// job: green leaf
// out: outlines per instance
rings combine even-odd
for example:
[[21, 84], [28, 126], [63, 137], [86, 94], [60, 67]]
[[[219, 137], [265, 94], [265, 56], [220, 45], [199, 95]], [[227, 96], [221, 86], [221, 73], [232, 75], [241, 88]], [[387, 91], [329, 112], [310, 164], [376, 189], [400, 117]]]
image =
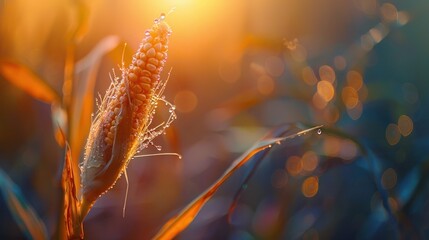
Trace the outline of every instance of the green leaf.
[[3, 197], [15, 221], [21, 229], [26, 236], [30, 239], [48, 239], [45, 225], [34, 210], [28, 203], [25, 199], [19, 188], [9, 177], [1, 168], [0, 171], [0, 190]]

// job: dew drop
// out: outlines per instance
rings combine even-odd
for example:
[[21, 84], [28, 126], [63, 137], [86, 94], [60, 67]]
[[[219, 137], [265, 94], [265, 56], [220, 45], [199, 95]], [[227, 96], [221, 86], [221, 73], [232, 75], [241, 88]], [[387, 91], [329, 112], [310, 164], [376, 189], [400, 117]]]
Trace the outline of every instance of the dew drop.
[[145, 36], [150, 36], [150, 31], [148, 30], [145, 31]]
[[159, 23], [159, 19], [157, 17], [154, 21], [155, 24], [158, 24]]
[[160, 20], [164, 20], [166, 16], [165, 13], [161, 13], [160, 18]]
[[318, 129], [317, 132], [318, 135], [321, 135], [322, 134], [322, 130], [320, 129]]
[[162, 150], [162, 146], [158, 145], [155, 146], [158, 151], [161, 151]]

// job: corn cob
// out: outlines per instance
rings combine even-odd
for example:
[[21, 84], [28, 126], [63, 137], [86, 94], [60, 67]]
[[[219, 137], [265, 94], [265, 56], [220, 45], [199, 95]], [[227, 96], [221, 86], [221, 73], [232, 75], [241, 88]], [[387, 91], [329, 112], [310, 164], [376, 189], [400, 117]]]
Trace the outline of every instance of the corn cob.
[[[173, 106], [161, 98], [166, 82], [160, 81], [160, 75], [167, 59], [168, 43], [171, 30], [164, 20], [165, 14], [155, 21], [151, 28], [147, 30], [138, 50], [134, 55], [132, 62], [128, 68], [122, 68], [122, 75], [120, 80], [114, 79], [102, 102], [97, 115], [93, 121], [85, 151], [84, 159], [81, 165], [81, 187], [82, 217], [84, 217], [98, 197], [112, 187], [125, 170], [131, 158], [140, 150], [150, 144], [152, 139], [162, 133], [175, 118]], [[153, 129], [149, 128], [159, 100], [163, 101], [170, 106], [171, 117], [163, 124]]]

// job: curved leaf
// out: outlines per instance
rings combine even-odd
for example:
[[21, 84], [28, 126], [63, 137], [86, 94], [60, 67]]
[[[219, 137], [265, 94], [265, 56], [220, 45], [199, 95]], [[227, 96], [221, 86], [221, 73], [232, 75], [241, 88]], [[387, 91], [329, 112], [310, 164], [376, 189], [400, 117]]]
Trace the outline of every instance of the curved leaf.
[[80, 42], [86, 34], [88, 32], [89, 26], [89, 22], [90, 10], [87, 2], [80, 0], [76, 0], [78, 1], [72, 1], [72, 3], [76, 6], [72, 6], [75, 7], [75, 13], [74, 18], [75, 16], [76, 25], [71, 34], [72, 34], [72, 38], [74, 42]]
[[234, 161], [231, 165], [218, 180], [192, 202], [185, 207], [177, 216], [172, 218], [165, 224], [154, 238], [155, 239], [171, 239], [173, 238], [187, 227], [194, 219], [205, 204], [214, 194], [223, 183], [227, 181], [232, 174], [250, 160], [256, 154], [265, 149], [270, 148], [274, 144], [280, 143], [282, 141], [293, 138], [297, 136], [300, 136], [309, 132], [320, 128], [322, 126], [318, 126], [305, 130], [301, 131], [295, 134], [290, 135], [286, 137], [278, 138], [269, 138], [263, 139], [257, 142], [245, 153], [240, 157]]
[[60, 98], [57, 92], [43, 80], [27, 67], [18, 63], [10, 61], [2, 61], [0, 64], [0, 74], [7, 80], [28, 94], [35, 98], [39, 100], [47, 103], [51, 103], [58, 102]]
[[48, 239], [45, 225], [34, 210], [28, 203], [25, 199], [21, 192], [19, 188], [9, 177], [1, 168], [0, 170], [0, 190], [3, 197], [4, 198], [15, 221], [24, 233], [29, 239]]
[[[242, 181], [241, 186], [235, 194], [232, 202], [228, 211], [228, 221], [231, 222], [232, 213], [233, 213], [243, 192], [247, 189], [247, 185], [250, 180], [256, 172], [259, 166], [268, 154], [270, 149], [266, 149], [254, 155], [254, 162], [249, 168], [245, 174], [244, 180]], [[302, 126], [297, 126], [293, 124], [289, 125], [282, 125], [274, 129], [267, 134], [263, 139], [278, 138], [284, 136], [288, 134], [292, 134], [292, 131], [296, 132], [298, 128], [298, 130], [302, 130]]]

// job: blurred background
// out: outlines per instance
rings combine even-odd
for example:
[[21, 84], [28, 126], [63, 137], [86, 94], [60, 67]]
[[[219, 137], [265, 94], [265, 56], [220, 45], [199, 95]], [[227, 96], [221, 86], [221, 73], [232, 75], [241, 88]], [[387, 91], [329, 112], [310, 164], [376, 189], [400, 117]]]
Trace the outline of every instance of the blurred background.
[[[254, 161], [238, 170], [221, 188], [202, 210], [195, 220], [176, 239], [429, 239], [428, 162], [429, 133], [427, 105], [429, 101], [427, 74], [429, 53], [428, 2], [424, 0], [392, 1], [368, 0], [326, 0], [312, 1], [290, 0], [237, 0], [233, 1], [179, 0], [140, 1], [0, 0], [0, 58], [18, 62], [28, 67], [61, 95], [63, 91], [66, 62], [70, 53], [69, 45], [74, 45], [73, 59], [77, 62], [91, 52], [102, 39], [114, 34], [128, 45], [119, 45], [119, 57], [109, 54], [102, 58], [95, 83], [95, 96], [104, 94], [111, 81], [109, 75], [114, 67], [118, 76], [122, 49], [132, 52], [138, 45], [146, 30], [161, 13], [171, 12], [166, 19], [173, 31], [164, 79], [171, 68], [171, 75], [165, 95], [176, 107], [178, 118], [164, 136], [153, 141], [162, 147], [161, 152], [178, 152], [184, 157], [147, 157], [134, 159], [127, 168], [130, 181], [126, 217], [121, 217], [126, 185], [124, 179], [120, 179], [112, 190], [99, 199], [85, 221], [85, 239], [151, 239], [161, 226], [213, 183], [236, 158], [270, 130], [282, 125], [291, 131], [324, 124], [321, 134], [312, 133], [275, 145], [259, 164]], [[33, 98], [0, 76], [0, 166], [22, 190], [26, 198], [46, 224], [49, 235], [55, 231], [59, 208], [58, 187], [64, 150], [56, 143], [50, 105]], [[19, 239], [24, 237], [10, 214], [4, 201], [0, 199], [0, 239]], [[141, 153], [157, 153], [157, 148], [151, 147]], [[234, 198], [240, 188], [245, 188], [239, 198]], [[126, 54], [124, 59], [126, 66], [131, 60]], [[228, 210], [234, 202], [235, 210]], [[244, 182], [250, 172], [252, 177]]]

